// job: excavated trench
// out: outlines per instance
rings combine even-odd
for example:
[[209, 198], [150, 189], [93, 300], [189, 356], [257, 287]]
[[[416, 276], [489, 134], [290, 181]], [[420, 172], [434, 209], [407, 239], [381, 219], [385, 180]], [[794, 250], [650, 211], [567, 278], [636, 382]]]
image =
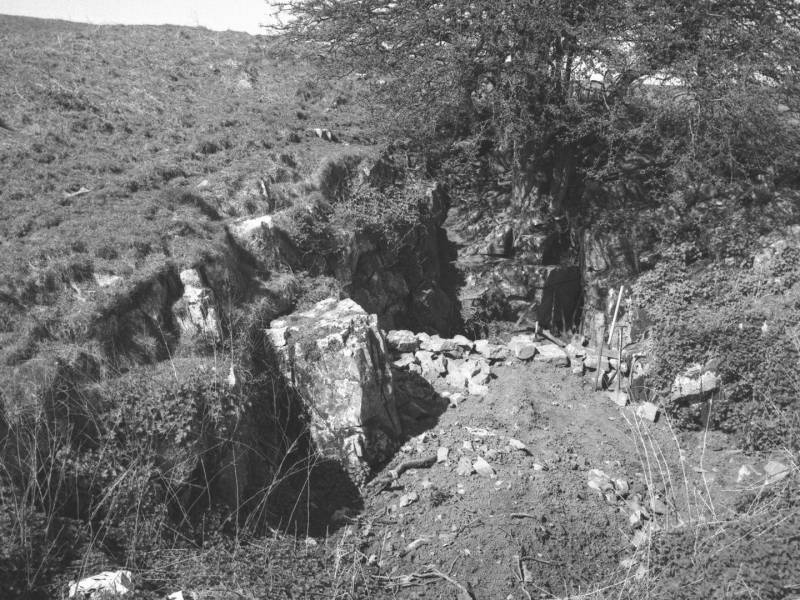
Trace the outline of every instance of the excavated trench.
[[[70, 433], [73, 447], [98, 448], [106, 432], [91, 416], [112, 409], [113, 402], [123, 403], [129, 419], [142, 418], [138, 407], [149, 393], [157, 406], [177, 400], [192, 406], [181, 442], [165, 416], [151, 420], [159, 484], [154, 494], [168, 500], [172, 513], [189, 520], [220, 503], [244, 517], [314, 535], [325, 533], [337, 508], [362, 506], [357, 484], [339, 461], [319, 458], [308, 430], [314, 418], [286, 374], [266, 333], [269, 323], [295, 310], [303, 293], [301, 277], [335, 281], [340, 295], [353, 299], [368, 314], [375, 314], [381, 330], [406, 329], [450, 336], [464, 332], [471, 337], [486, 337], [486, 325], [496, 320], [514, 321], [526, 316], [553, 330], [566, 331], [581, 319], [581, 279], [578, 267], [528, 265], [524, 260], [465, 253], [470, 245], [447, 219], [450, 201], [442, 187], [432, 185], [418, 198], [424, 219], [400, 248], [389, 248], [376, 233], [354, 230], [336, 233], [332, 245], [319, 244], [314, 252], [298, 243], [295, 224], [298, 212], [324, 219], [325, 191], [341, 189], [343, 173], [367, 173], [350, 157], [322, 170], [328, 175], [306, 184], [307, 198], [269, 215], [232, 221], [225, 229], [225, 237], [190, 268], [181, 270], [170, 264], [111, 299], [88, 327], [88, 338], [96, 353], [81, 353], [70, 361], [39, 356], [21, 366], [16, 387], [5, 395], [23, 406], [38, 402], [58, 429]], [[402, 433], [395, 447], [434, 424], [445, 405], [424, 378], [405, 375], [396, 377], [397, 395], [427, 396], [429, 404], [412, 408], [429, 414], [401, 415]], [[66, 511], [79, 518], [92, 506], [93, 484], [77, 473], [74, 497], [62, 501]], [[23, 436], [9, 445], [20, 451], [5, 462], [23, 469]], [[218, 405], [233, 409], [219, 415]], [[392, 457], [384, 455], [375, 468]]]

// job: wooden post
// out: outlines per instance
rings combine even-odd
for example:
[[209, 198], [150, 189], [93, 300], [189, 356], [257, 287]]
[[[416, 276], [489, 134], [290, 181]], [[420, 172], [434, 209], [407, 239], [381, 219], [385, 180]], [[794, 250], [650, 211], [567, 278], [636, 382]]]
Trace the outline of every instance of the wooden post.
[[619, 308], [622, 297], [624, 293], [624, 285], [620, 285], [617, 299], [611, 326], [608, 339], [608, 344], [610, 348], [614, 348], [611, 344], [613, 336], [618, 315]]

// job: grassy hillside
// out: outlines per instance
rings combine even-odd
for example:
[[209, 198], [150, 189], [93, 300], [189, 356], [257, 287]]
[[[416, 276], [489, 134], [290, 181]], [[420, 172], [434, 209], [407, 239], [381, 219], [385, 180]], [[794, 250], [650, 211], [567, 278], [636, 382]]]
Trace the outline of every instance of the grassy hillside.
[[[254, 212], [265, 202], [263, 186], [290, 184], [308, 176], [324, 156], [337, 153], [347, 145], [373, 144], [363, 126], [372, 119], [358, 99], [355, 79], [323, 84], [311, 67], [266, 38], [177, 27], [104, 27], [0, 16], [0, 124], [0, 199], [3, 209], [0, 221], [0, 340], [6, 365], [32, 354], [30, 333], [40, 325], [51, 331], [78, 319], [116, 286], [98, 286], [115, 274], [128, 283], [156, 272], [170, 261], [180, 269], [190, 265], [220, 237], [226, 220]], [[340, 144], [316, 137], [313, 128], [331, 129]]]

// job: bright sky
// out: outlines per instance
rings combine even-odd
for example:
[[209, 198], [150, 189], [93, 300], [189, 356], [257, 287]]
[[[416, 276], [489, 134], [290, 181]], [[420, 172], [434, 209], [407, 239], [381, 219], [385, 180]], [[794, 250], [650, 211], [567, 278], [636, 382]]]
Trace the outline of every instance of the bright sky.
[[215, 30], [233, 30], [253, 33], [264, 33], [258, 26], [269, 21], [269, 3], [265, 0], [0, 0], [0, 14], [4, 14], [59, 19], [97, 24], [170, 24], [206, 27]]

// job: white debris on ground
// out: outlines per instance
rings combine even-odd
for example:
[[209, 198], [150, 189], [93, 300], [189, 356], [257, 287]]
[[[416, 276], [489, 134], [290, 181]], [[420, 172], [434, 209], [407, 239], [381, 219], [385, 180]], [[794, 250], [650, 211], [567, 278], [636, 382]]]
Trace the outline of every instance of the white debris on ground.
[[123, 570], [107, 571], [69, 584], [68, 598], [95, 600], [102, 600], [106, 598], [118, 598], [131, 594], [134, 590], [131, 571]]

